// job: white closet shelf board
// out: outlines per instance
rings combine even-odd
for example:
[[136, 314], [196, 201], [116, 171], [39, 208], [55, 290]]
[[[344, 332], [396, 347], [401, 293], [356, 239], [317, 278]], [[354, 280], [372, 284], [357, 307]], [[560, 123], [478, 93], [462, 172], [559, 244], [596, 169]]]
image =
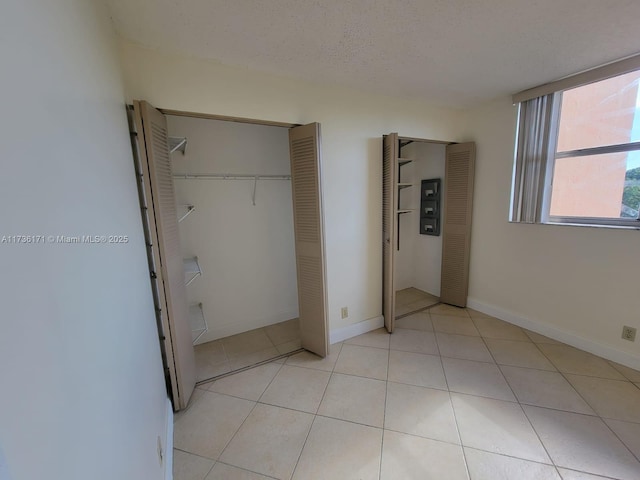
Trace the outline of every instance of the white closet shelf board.
[[186, 286], [193, 282], [196, 278], [202, 274], [202, 272], [196, 256], [191, 258], [185, 259], [183, 261], [185, 277], [185, 286]]
[[203, 314], [202, 303], [198, 303], [189, 306], [189, 322], [192, 333], [192, 340], [194, 344], [202, 335], [208, 331], [208, 325]]
[[399, 209], [398, 211], [397, 209], [397, 214], [401, 214], [408, 213], [416, 211], [415, 209]]
[[405, 158], [398, 158], [399, 167], [405, 165], [414, 161], [413, 159]]
[[397, 185], [398, 189], [402, 189], [410, 187], [414, 186], [413, 185], [412, 183], [398, 183]]
[[235, 174], [231, 173], [225, 174], [226, 173], [217, 174], [219, 173], [211, 174], [199, 174], [177, 173], [172, 176], [176, 179], [184, 180], [195, 179], [225, 180], [291, 180], [291, 175], [287, 174], [283, 175], [259, 174]]
[[449, 145], [457, 143], [452, 141], [447, 141], [428, 139], [413, 137], [397, 136], [398, 140], [403, 141], [419, 142], [424, 143], [429, 143], [438, 144]]

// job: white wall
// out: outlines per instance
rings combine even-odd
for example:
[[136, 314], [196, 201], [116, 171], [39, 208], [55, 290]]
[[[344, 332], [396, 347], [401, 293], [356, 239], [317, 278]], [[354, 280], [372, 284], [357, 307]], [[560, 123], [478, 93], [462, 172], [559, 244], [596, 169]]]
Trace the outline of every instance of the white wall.
[[[422, 235], [418, 233], [419, 225], [414, 228], [415, 242], [415, 254], [414, 269], [415, 287], [436, 296], [440, 297], [441, 264], [442, 260], [442, 226], [440, 236]], [[413, 192], [416, 208], [420, 210], [420, 189], [421, 181], [425, 179], [440, 178], [442, 188], [444, 188], [445, 162], [445, 145], [420, 143], [416, 143], [409, 146], [415, 145], [416, 157], [421, 160], [416, 163], [415, 172], [417, 189]], [[441, 199], [444, 199], [444, 189], [441, 193]], [[420, 212], [416, 212], [417, 219], [418, 223]]]
[[[298, 317], [298, 308], [291, 182], [287, 180], [259, 180], [256, 189], [256, 206], [252, 204], [254, 180], [209, 180], [175, 179], [177, 204], [193, 204], [196, 208], [180, 225], [182, 250], [185, 258], [197, 256], [203, 273], [186, 288], [190, 303], [202, 302], [209, 329], [197, 342], [201, 343]], [[167, 115], [169, 135], [189, 138], [185, 155], [175, 151], [172, 164], [175, 174], [220, 174], [224, 173], [290, 175], [288, 132], [286, 128]]]
[[401, 169], [402, 181], [412, 183], [413, 187], [401, 190], [401, 208], [415, 209], [415, 212], [402, 214], [400, 218], [400, 250], [396, 252], [396, 290], [411, 287], [417, 288], [436, 296], [440, 296], [440, 287], [442, 248], [442, 236], [420, 235], [420, 219], [421, 183], [422, 179], [439, 178], [444, 182], [445, 162], [445, 145], [416, 142], [406, 146], [402, 150], [402, 157], [415, 159], [414, 162], [404, 165]]
[[469, 296], [471, 305], [480, 308], [487, 307], [495, 313], [522, 323], [533, 322], [546, 332], [585, 348], [640, 368], [640, 341], [631, 343], [620, 338], [623, 324], [640, 328], [640, 298], [637, 279], [640, 268], [639, 242], [640, 232], [616, 229], [545, 225], [510, 224], [508, 220], [516, 115], [516, 108], [506, 98], [469, 112], [462, 133], [477, 141], [477, 152], [472, 237]]
[[132, 480], [164, 478], [156, 452], [156, 439], [159, 435], [166, 446], [166, 395], [147, 266], [118, 59], [108, 14], [97, 3], [80, 0], [9, 0], [4, 2], [0, 19], [0, 58], [2, 62], [0, 140], [2, 145], [0, 185], [0, 238], [4, 235], [129, 235], [127, 244], [0, 244], [0, 448], [7, 464], [0, 471], [13, 480]]
[[[397, 130], [404, 135], [427, 138], [452, 139], [460, 114], [456, 111], [432, 108], [415, 100], [386, 97], [343, 88], [323, 86], [199, 60], [163, 53], [122, 42], [121, 47], [127, 98], [146, 99], [158, 107], [296, 123], [320, 122], [322, 126], [323, 176], [327, 260], [329, 315], [331, 328], [336, 329], [381, 316], [381, 135]], [[344, 306], [349, 306], [349, 318], [341, 320], [339, 309]]]

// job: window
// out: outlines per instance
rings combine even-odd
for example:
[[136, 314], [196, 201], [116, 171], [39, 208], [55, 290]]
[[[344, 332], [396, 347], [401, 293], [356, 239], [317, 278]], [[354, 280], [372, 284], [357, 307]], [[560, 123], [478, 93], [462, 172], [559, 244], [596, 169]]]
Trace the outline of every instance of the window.
[[640, 227], [640, 70], [636, 69], [621, 74], [587, 82], [575, 81], [579, 84], [572, 87], [570, 78], [541, 88], [550, 92], [521, 101], [516, 149], [511, 216], [512, 221], [532, 223], [560, 223]]

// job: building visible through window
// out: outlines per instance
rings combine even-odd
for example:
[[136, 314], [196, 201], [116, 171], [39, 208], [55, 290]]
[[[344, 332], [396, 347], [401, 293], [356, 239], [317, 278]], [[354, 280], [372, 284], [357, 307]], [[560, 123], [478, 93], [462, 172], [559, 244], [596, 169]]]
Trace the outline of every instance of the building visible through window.
[[640, 72], [634, 72], [566, 91], [562, 95], [549, 215], [555, 217], [637, 218], [640, 204], [640, 151], [607, 152], [606, 147], [636, 142], [640, 141], [639, 90]]
[[640, 228], [640, 55], [632, 57], [547, 84], [514, 95], [514, 102], [519, 104], [519, 115], [510, 217], [511, 222], [581, 224]]

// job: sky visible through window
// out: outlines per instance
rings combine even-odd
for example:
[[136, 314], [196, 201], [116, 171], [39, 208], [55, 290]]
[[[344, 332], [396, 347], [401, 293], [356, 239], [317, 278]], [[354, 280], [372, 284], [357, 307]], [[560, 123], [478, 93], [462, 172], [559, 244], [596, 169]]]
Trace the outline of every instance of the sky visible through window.
[[[634, 119], [632, 127], [631, 136], [631, 141], [638, 141], [640, 138], [640, 89], [639, 87], [636, 100]], [[627, 170], [629, 170], [640, 167], [640, 151], [634, 151], [630, 152], [627, 158]]]

